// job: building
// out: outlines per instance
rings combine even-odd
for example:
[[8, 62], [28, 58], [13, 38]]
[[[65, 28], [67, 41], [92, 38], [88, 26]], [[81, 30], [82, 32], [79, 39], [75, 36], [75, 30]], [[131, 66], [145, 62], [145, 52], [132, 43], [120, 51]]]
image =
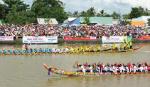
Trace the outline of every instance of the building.
[[[89, 23], [92, 24], [106, 25], [112, 25], [113, 23], [113, 18], [111, 17], [88, 17], [89, 19]], [[68, 18], [68, 19], [64, 21], [63, 25], [65, 25], [65, 24], [69, 26], [80, 26], [80, 25], [85, 23], [85, 17], [80, 17], [76, 18]]]
[[141, 26], [144, 27], [142, 26], [147, 27], [148, 25], [148, 19], [150, 19], [150, 16], [143, 16], [136, 18], [132, 19], [131, 24], [131, 25], [136, 26]]
[[132, 26], [139, 27], [145, 27], [146, 25], [146, 23], [142, 20], [132, 20], [131, 23]]
[[[90, 24], [94, 24], [105, 25], [112, 25], [113, 23], [112, 24], [113, 18], [111, 17], [89, 17], [89, 20]], [[80, 23], [84, 23], [85, 19], [85, 17], [80, 17]]]
[[38, 25], [39, 24], [48, 24], [57, 25], [58, 23], [58, 21], [54, 18], [37, 18]]

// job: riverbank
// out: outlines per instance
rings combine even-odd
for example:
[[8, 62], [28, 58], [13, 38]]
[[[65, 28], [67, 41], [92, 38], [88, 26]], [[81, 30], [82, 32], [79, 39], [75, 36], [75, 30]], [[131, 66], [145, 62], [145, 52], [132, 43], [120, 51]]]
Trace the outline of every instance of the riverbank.
[[[65, 41], [61, 38], [58, 39], [58, 44], [67, 44], [65, 43], [70, 44], [78, 43], [87, 44], [101, 44], [102, 42], [102, 40], [100, 39], [89, 41]], [[20, 38], [18, 39], [17, 39], [13, 41], [0, 41], [0, 44], [6, 44], [11, 45], [16, 44], [20, 45], [23, 44], [22, 39]], [[150, 40], [141, 40], [133, 39], [133, 43], [150, 43]]]

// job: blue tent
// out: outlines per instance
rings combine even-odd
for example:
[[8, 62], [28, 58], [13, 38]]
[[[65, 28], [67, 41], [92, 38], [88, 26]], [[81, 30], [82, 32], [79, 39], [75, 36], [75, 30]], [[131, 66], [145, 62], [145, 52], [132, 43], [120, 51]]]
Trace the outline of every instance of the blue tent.
[[69, 22], [69, 26], [80, 26], [80, 18], [77, 18]]

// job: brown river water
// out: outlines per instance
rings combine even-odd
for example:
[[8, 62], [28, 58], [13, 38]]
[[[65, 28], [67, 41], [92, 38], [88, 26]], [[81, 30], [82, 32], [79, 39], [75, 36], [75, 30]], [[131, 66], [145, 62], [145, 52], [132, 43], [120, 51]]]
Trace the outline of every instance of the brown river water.
[[[95, 77], [62, 77], [57, 75], [49, 76], [47, 75], [47, 71], [43, 68], [42, 64], [45, 63], [49, 65], [55, 66], [66, 70], [71, 71], [74, 69], [72, 67], [76, 60], [77, 61], [81, 63], [87, 62], [92, 63], [96, 62], [113, 63], [124, 63], [131, 62], [135, 63], [140, 62], [146, 62], [150, 63], [150, 44], [136, 44], [137, 46], [139, 45], [143, 47], [135, 51], [126, 52], [118, 53], [93, 53], [73, 54], [56, 54], [36, 55], [32, 55], [34, 56], [28, 55], [17, 55], [19, 56], [14, 55], [0, 56], [0, 87], [150, 87], [150, 74], [136, 75], [123, 75], [117, 76], [111, 75]], [[13, 46], [1, 45], [0, 48], [4, 47], [9, 48], [13, 48], [17, 46]], [[57, 45], [50, 45], [53, 47], [57, 47]]]

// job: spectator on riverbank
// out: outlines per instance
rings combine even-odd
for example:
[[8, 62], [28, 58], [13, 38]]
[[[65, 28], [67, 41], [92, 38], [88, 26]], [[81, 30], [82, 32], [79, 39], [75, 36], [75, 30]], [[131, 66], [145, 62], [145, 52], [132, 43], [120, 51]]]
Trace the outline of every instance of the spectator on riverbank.
[[3, 36], [12, 36], [16, 37], [31, 36], [57, 36], [62, 37], [66, 36], [77, 37], [91, 37], [89, 36], [100, 38], [103, 36], [126, 36], [132, 35], [134, 37], [138, 37], [147, 34], [145, 30], [138, 28], [130, 26], [113, 25], [86, 25], [75, 27], [76, 26], [70, 27], [64, 27], [56, 25], [41, 25], [39, 24], [35, 25], [31, 24], [23, 25], [12, 25], [6, 24], [8, 25], [0, 25], [0, 35]]

